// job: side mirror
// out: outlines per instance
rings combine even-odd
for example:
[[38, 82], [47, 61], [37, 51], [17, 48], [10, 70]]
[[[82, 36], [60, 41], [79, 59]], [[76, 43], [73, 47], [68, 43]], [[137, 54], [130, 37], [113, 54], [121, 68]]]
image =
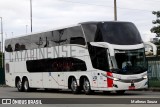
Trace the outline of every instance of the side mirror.
[[[146, 42], [144, 43], [145, 47], [146, 48], [148, 48], [148, 46], [152, 48], [153, 52], [149, 51], [146, 52], [146, 56], [147, 55], [154, 53], [152, 54], [156, 56], [157, 54], [157, 46], [154, 44], [150, 42]], [[146, 49], [145, 49], [145, 50], [146, 50]]]

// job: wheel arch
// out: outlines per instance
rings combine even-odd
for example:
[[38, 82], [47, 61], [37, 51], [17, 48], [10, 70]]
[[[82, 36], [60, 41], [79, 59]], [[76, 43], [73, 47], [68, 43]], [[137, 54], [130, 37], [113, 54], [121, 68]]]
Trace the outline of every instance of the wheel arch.
[[22, 81], [23, 83], [26, 78], [28, 81], [28, 77], [27, 76], [23, 76], [22, 79]]

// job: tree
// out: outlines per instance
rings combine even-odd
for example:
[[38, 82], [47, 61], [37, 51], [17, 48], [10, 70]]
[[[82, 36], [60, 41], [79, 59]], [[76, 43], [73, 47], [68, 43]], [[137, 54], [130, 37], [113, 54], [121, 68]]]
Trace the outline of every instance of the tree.
[[152, 14], [156, 15], [157, 19], [152, 21], [153, 24], [156, 25], [156, 27], [155, 25], [152, 29], [151, 27], [151, 32], [154, 33], [156, 33], [156, 36], [159, 37], [160, 37], [160, 11], [153, 11]]

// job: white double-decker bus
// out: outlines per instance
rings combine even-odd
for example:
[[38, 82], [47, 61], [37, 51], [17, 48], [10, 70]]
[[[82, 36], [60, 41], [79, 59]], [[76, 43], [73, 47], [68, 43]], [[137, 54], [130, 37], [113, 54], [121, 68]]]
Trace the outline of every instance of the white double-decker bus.
[[73, 93], [78, 93], [83, 90], [85, 94], [90, 94], [96, 90], [100, 90], [106, 92], [115, 91], [120, 94], [124, 93], [127, 90], [139, 89], [143, 89], [148, 87], [147, 68], [147, 63], [145, 55], [144, 45], [138, 30], [133, 23], [129, 22], [116, 22], [92, 22], [80, 23], [76, 25], [68, 27], [61, 28], [39, 33], [29, 34], [24, 36], [8, 39], [5, 42], [5, 72], [6, 84], [12, 87], [17, 87], [18, 91], [23, 91], [27, 92], [36, 89], [40, 88], [51, 89], [71, 89]]

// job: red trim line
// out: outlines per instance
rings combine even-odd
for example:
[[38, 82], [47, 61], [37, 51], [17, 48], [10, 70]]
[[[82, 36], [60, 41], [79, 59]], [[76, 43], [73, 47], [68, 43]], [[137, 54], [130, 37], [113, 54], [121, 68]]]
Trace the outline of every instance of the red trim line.
[[[113, 86], [113, 79], [109, 78], [107, 78], [107, 86], [108, 88], [112, 88]], [[113, 77], [112, 73], [111, 72], [107, 72], [107, 76]]]

